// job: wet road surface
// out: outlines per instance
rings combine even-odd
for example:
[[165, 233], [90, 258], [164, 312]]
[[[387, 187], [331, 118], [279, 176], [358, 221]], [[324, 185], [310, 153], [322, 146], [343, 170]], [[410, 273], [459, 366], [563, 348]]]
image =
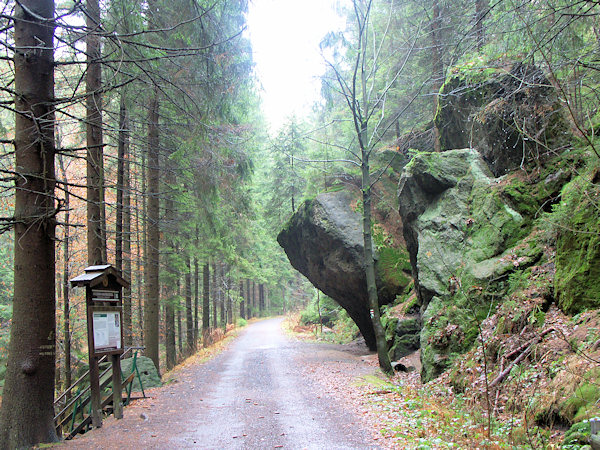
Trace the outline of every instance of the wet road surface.
[[[209, 362], [184, 368], [178, 376], [178, 382], [163, 388], [144, 405], [125, 409], [125, 419], [118, 421], [112, 419], [101, 429], [95, 430], [70, 442], [68, 446], [78, 448], [161, 448], [260, 449], [275, 448], [298, 449], [330, 449], [375, 448], [372, 438], [352, 411], [348, 411], [338, 402], [323, 393], [323, 388], [306, 376], [306, 365], [333, 357], [327, 346], [296, 341], [285, 336], [281, 329], [282, 319], [270, 319], [249, 325], [224, 352]], [[344, 358], [339, 351], [334, 357]]]

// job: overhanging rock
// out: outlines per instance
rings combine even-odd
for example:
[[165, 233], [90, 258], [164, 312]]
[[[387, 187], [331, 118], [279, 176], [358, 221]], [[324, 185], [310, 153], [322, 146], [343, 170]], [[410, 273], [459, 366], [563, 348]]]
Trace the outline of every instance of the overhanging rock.
[[[320, 194], [316, 198], [304, 202], [277, 237], [278, 241], [285, 251], [293, 267], [303, 274], [316, 287], [343, 307], [358, 327], [370, 349], [375, 349], [375, 338], [369, 312], [363, 254], [362, 215], [351, 208], [353, 198], [350, 192], [342, 191]], [[383, 279], [379, 276], [380, 270], [376, 259], [377, 282], [380, 305], [391, 303], [404, 287]]]

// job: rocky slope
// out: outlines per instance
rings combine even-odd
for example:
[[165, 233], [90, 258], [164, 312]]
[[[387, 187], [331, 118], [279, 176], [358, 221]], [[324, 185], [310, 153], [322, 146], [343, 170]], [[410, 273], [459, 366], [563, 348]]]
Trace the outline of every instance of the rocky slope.
[[[586, 443], [589, 426], [584, 420], [600, 413], [600, 202], [600, 146], [594, 140], [578, 139], [570, 132], [572, 120], [566, 113], [556, 92], [540, 69], [521, 64], [508, 69], [454, 70], [443, 88], [435, 124], [439, 131], [442, 152], [408, 151], [403, 145], [415, 136], [397, 140], [402, 162], [384, 184], [398, 177], [398, 217], [375, 211], [374, 230], [403, 230], [404, 239], [379, 241], [379, 271], [396, 283], [378, 280], [382, 296], [382, 316], [391, 357], [395, 361], [419, 349], [421, 382], [444, 385], [498, 418], [509, 415], [527, 424], [548, 427], [574, 427], [565, 442], [575, 445]], [[372, 348], [373, 338], [368, 313], [361, 260], [360, 216], [349, 192], [324, 193], [303, 206], [279, 237], [294, 266], [347, 310]], [[405, 243], [414, 283], [409, 283], [400, 257]], [[424, 132], [418, 136], [432, 137], [432, 133]], [[396, 256], [383, 258], [389, 250]]]
[[[599, 413], [600, 339], [597, 329], [600, 300], [600, 157], [597, 149], [568, 133], [568, 122], [554, 92], [539, 70], [518, 65], [509, 72], [452, 77], [445, 85], [436, 123], [440, 129], [443, 152], [417, 152], [403, 171], [399, 184], [399, 206], [414, 279], [420, 329], [421, 381], [430, 382], [443, 374], [441, 381], [495, 415], [512, 414], [532, 424], [566, 427], [577, 424], [567, 438], [568, 443], [586, 443], [584, 420]], [[414, 307], [415, 299], [405, 298], [401, 301]]]

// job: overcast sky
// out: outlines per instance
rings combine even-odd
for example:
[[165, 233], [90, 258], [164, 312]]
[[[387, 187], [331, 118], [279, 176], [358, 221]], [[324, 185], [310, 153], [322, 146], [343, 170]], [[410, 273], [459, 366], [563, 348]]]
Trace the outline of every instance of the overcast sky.
[[343, 20], [335, 13], [335, 5], [341, 0], [250, 0], [248, 19], [248, 32], [252, 43], [257, 74], [262, 85], [263, 110], [273, 132], [279, 127], [294, 113], [299, 117], [308, 113], [313, 103], [318, 99], [320, 88], [318, 77], [324, 72], [325, 66], [319, 51], [319, 43], [327, 32], [342, 28]]

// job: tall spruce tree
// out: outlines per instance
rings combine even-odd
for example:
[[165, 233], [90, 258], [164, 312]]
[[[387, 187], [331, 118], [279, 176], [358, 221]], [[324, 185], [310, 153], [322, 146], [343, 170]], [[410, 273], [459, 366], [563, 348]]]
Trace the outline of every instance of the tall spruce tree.
[[14, 21], [15, 126], [16, 182], [14, 222], [15, 245], [13, 314], [7, 371], [0, 414], [0, 448], [27, 448], [39, 443], [58, 441], [53, 419], [53, 403], [55, 372], [55, 222], [56, 208], [54, 190], [55, 186], [54, 89], [54, 2], [50, 0], [24, 0], [16, 3]]

